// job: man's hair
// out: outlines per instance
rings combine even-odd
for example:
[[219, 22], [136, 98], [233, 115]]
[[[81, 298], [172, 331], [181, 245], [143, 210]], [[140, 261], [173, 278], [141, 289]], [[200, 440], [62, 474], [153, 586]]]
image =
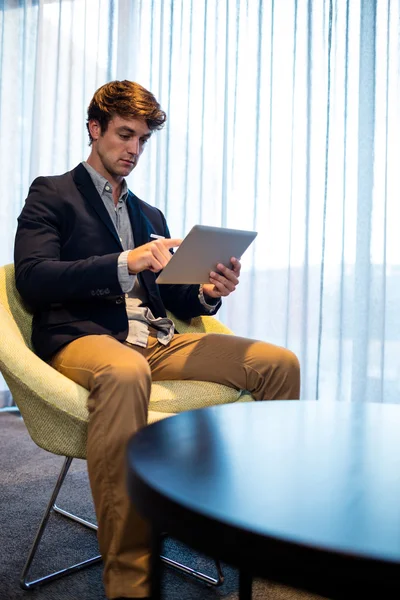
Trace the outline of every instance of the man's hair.
[[126, 80], [120, 81], [116, 80], [108, 83], [100, 87], [95, 93], [88, 107], [87, 120], [86, 124], [88, 131], [91, 145], [93, 140], [89, 130], [89, 121], [94, 119], [99, 122], [102, 135], [107, 130], [110, 120], [115, 116], [128, 119], [134, 119], [138, 118], [146, 120], [148, 128], [152, 131], [162, 128], [167, 118], [166, 114], [161, 108], [153, 94], [137, 83]]

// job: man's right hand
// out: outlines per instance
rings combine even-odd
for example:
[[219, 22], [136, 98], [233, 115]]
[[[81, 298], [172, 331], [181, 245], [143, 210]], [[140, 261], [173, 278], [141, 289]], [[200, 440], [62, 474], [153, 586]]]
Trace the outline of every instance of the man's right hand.
[[137, 247], [129, 252], [128, 257], [128, 269], [131, 274], [136, 274], [144, 270], [149, 270], [155, 273], [163, 269], [172, 257], [171, 253], [169, 251], [170, 248], [177, 247], [181, 244], [182, 239], [161, 238]]

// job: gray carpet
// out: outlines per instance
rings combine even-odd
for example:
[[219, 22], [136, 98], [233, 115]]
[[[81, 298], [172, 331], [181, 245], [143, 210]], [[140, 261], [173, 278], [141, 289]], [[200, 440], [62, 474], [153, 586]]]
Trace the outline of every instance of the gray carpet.
[[[28, 599], [37, 600], [105, 600], [101, 579], [101, 563], [32, 591], [23, 591], [19, 586], [19, 577], [31, 544], [61, 467], [63, 459], [38, 448], [31, 440], [22, 420], [15, 414], [0, 413], [0, 508], [1, 512], [0, 545], [0, 600]], [[38, 577], [51, 570], [60, 569], [98, 553], [95, 533], [65, 519], [58, 515], [51, 515], [47, 531], [39, 548], [37, 559], [32, 569], [31, 577]], [[237, 570], [223, 564], [225, 583], [218, 589], [208, 587], [167, 567], [164, 570], [164, 600], [238, 600], [238, 579]], [[61, 491], [58, 505], [90, 520], [95, 519], [89, 488], [85, 461], [74, 460], [69, 474]], [[318, 600], [320, 597], [257, 579], [253, 587], [253, 600]], [[166, 543], [164, 553], [192, 567], [213, 573], [213, 562], [170, 538]]]

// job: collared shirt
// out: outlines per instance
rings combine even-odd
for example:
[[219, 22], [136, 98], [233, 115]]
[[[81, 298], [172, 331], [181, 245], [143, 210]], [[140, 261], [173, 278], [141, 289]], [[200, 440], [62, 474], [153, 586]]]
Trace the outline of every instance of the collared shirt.
[[126, 306], [129, 330], [126, 342], [146, 348], [149, 335], [149, 325], [157, 330], [158, 341], [163, 345], [167, 345], [174, 335], [174, 322], [166, 317], [155, 318], [150, 309], [143, 305], [147, 299], [146, 291], [140, 285], [137, 276], [129, 273], [128, 268], [128, 253], [135, 247], [134, 239], [127, 206], [128, 188], [125, 180], [122, 181], [120, 197], [116, 206], [112, 194], [112, 186], [106, 179], [87, 163], [83, 161], [83, 165], [87, 170], [107, 210], [114, 225], [124, 250], [120, 255], [118, 261], [118, 277], [121, 288], [126, 297]]

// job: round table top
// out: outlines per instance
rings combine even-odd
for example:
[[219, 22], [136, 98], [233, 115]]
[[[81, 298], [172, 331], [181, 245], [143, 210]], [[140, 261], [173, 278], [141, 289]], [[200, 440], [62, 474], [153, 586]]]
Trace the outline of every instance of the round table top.
[[[276, 401], [243, 403], [211, 407], [185, 413], [156, 423], [138, 432], [129, 445], [129, 486], [132, 499], [145, 516], [187, 542], [197, 538], [196, 524], [209, 536], [210, 528], [228, 544], [246, 545], [248, 555], [270, 550], [288, 560], [291, 549], [299, 560], [301, 549], [310, 553], [302, 558], [315, 561], [317, 554], [343, 559], [336, 565], [342, 569], [346, 558], [364, 561], [364, 567], [374, 565], [395, 567], [400, 586], [400, 405], [311, 401]], [[215, 548], [230, 560], [234, 552], [219, 540]]]

